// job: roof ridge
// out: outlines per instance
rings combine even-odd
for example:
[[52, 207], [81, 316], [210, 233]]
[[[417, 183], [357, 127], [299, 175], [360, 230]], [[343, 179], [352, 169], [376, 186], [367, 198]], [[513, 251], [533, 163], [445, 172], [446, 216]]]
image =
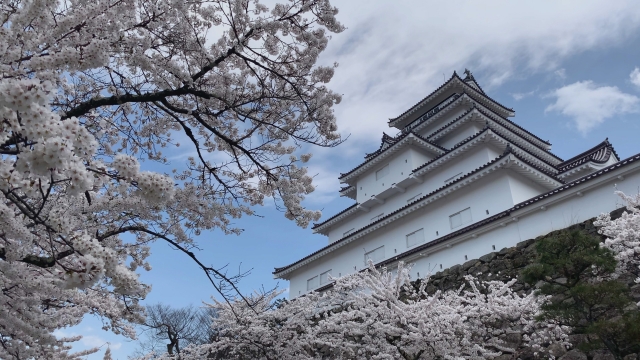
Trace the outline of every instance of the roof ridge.
[[455, 70], [450, 79], [443, 84], [435, 90], [412, 106], [407, 110], [400, 115], [394, 118], [389, 119], [389, 124], [397, 120], [410, 112], [418, 106], [418, 105], [426, 100], [434, 94], [452, 81], [457, 78], [460, 82], [462, 84], [470, 89], [475, 92], [477, 92], [482, 96], [483, 96], [500, 107], [506, 110], [511, 112], [515, 112], [515, 110], [511, 108], [508, 108], [489, 96], [485, 93], [474, 88], [468, 84], [462, 79], [458, 76]]
[[[553, 164], [533, 153], [525, 148], [521, 148], [520, 146], [516, 145], [521, 150], [525, 152], [539, 160], [543, 162], [551, 167], [556, 168], [556, 165]], [[487, 123], [484, 127], [490, 129], [493, 133], [502, 138], [506, 141], [508, 142], [509, 140], [500, 131], [493, 128]]]
[[[431, 116], [423, 119], [424, 116], [434, 109], [433, 108], [427, 111], [422, 115], [415, 120], [407, 124], [402, 130], [403, 131], [411, 126], [410, 132], [415, 128], [420, 126], [430, 120], [434, 119], [436, 114], [442, 113], [445, 109], [447, 110], [454, 104], [458, 103], [458, 101], [463, 95], [468, 94], [464, 91], [460, 93], [455, 93], [451, 96], [456, 96], [456, 98], [448, 104], [441, 109], [436, 112]], [[450, 98], [446, 98], [443, 102], [448, 100]], [[440, 105], [438, 103], [434, 108]], [[416, 121], [418, 123], [412, 126]]]
[[[549, 141], [541, 139], [541, 138], [534, 134], [529, 131], [508, 118], [504, 117], [492, 110], [488, 108], [484, 105], [480, 104], [481, 105], [487, 110], [501, 119], [511, 124], [517, 128], [521, 130], [538, 140], [549, 145], [552, 145]], [[488, 114], [485, 115], [489, 116]]]
[[364, 161], [352, 169], [345, 173], [340, 173], [339, 179], [349, 175], [364, 165], [394, 146], [407, 136], [412, 135], [416, 136], [419, 139], [441, 150], [446, 152], [448, 150], [436, 144], [429, 140], [422, 137], [411, 131], [406, 133], [401, 133], [396, 139], [394, 143], [387, 147], [383, 149], [379, 149], [372, 153], [367, 154]]
[[422, 140], [444, 151], [449, 151], [449, 150], [431, 141], [415, 132], [411, 131], [408, 132], [412, 134]]
[[557, 165], [558, 167], [562, 167], [564, 163], [565, 164], [571, 163], [584, 157], [591, 155], [591, 153], [596, 152], [601, 149], [605, 147], [609, 147], [613, 148], [612, 144], [608, 141], [608, 137], [605, 140], [598, 144], [576, 155], [569, 159], [568, 159]]
[[458, 76], [455, 70], [454, 71], [451, 77], [445, 82], [433, 91], [428, 95], [416, 103], [407, 110], [395, 118], [390, 118], [388, 122], [389, 123], [390, 123], [398, 119], [408, 113], [413, 109], [419, 104], [428, 98], [451, 82], [454, 78]]
[[510, 129], [506, 126], [500, 123], [494, 119], [488, 114], [481, 109], [476, 107], [475, 110], [476, 110], [483, 115], [490, 118], [493, 121], [498, 124], [503, 128], [504, 128], [513, 133], [517, 136], [532, 144], [532, 145], [559, 160], [564, 161], [564, 160], [550, 151], [541, 147], [530, 141], [520, 134]]
[[334, 215], [320, 223], [315, 223], [312, 225], [312, 229], [314, 229], [321, 226], [330, 221], [350, 210], [353, 208], [358, 206], [359, 205], [356, 201], [356, 203], [346, 208]]

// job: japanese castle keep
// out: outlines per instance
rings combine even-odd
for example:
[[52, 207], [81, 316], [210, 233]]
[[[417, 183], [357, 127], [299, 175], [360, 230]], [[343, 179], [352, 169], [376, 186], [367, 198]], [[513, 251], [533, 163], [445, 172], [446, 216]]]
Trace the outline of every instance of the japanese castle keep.
[[383, 135], [378, 149], [366, 155], [362, 163], [340, 175], [340, 195], [354, 199], [353, 205], [313, 226], [313, 231], [328, 236], [328, 245], [291, 264], [274, 269], [274, 277], [290, 280], [290, 297], [294, 298], [310, 291], [326, 289], [332, 285], [329, 276], [340, 277], [363, 269], [370, 258], [376, 265], [392, 268], [399, 261], [413, 263], [412, 276], [426, 275], [543, 234], [580, 222], [620, 206], [614, 187], [628, 193], [637, 193], [640, 182], [640, 155], [621, 160], [607, 139], [570, 159], [564, 160], [550, 152], [551, 145], [510, 120], [515, 111], [499, 103], [486, 94], [468, 70], [463, 79], [454, 72], [448, 81], [405, 112], [389, 121], [389, 126], [401, 129], [397, 136]]

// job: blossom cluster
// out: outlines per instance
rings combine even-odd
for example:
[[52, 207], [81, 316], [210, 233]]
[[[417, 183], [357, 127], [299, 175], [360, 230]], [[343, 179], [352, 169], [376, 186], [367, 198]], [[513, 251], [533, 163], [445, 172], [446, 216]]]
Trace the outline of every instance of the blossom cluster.
[[613, 251], [617, 263], [617, 267], [613, 277], [617, 277], [629, 271], [637, 276], [635, 282], [640, 284], [640, 194], [628, 195], [620, 191], [615, 192], [622, 200], [625, 204], [625, 210], [618, 219], [612, 220], [610, 214], [601, 214], [593, 224], [599, 227], [599, 232], [607, 237], [602, 246]]
[[[310, 154], [291, 159], [304, 142], [329, 147], [341, 142], [332, 108], [341, 98], [325, 86], [333, 74], [333, 67], [316, 67], [318, 56], [328, 46], [328, 32], [340, 32], [344, 28], [336, 19], [337, 10], [326, 0], [297, 0], [270, 8], [256, 1], [96, 0], [42, 0], [0, 2], [0, 229], [0, 332], [2, 339], [0, 358], [75, 358], [85, 353], [73, 354], [67, 342], [79, 339], [56, 339], [54, 330], [77, 324], [87, 312], [103, 317], [105, 328], [132, 337], [131, 322], [140, 322], [144, 313], [139, 303], [151, 288], [139, 280], [137, 269], [149, 269], [150, 243], [160, 239], [189, 252], [201, 231], [218, 228], [227, 233], [240, 232], [231, 226], [232, 219], [252, 212], [268, 197], [274, 197], [286, 216], [302, 227], [319, 218], [319, 212], [304, 207], [302, 201], [314, 188], [305, 168], [296, 165], [308, 161]], [[179, 145], [176, 139], [187, 142], [185, 151], [196, 154], [185, 163], [171, 164], [162, 150]]]
[[185, 350], [181, 355], [185, 360], [221, 356], [226, 358], [287, 359], [366, 359], [491, 359], [504, 354], [514, 354], [516, 349], [502, 339], [504, 335], [515, 332], [524, 334], [524, 342], [538, 351], [543, 343], [557, 342], [566, 346], [568, 328], [550, 323], [539, 323], [535, 320], [544, 297], [537, 297], [533, 294], [519, 295], [511, 289], [514, 281], [504, 283], [496, 281], [480, 282], [472, 277], [465, 278], [470, 288], [427, 295], [425, 290], [428, 279], [421, 279], [418, 285], [410, 283], [409, 268], [400, 263], [397, 271], [377, 270], [371, 263], [368, 271], [335, 279], [333, 288], [323, 293], [313, 292], [274, 307], [273, 300], [279, 293], [256, 294], [251, 307], [241, 301], [229, 304], [217, 301], [213, 304], [218, 314], [212, 325], [221, 331], [213, 343]]

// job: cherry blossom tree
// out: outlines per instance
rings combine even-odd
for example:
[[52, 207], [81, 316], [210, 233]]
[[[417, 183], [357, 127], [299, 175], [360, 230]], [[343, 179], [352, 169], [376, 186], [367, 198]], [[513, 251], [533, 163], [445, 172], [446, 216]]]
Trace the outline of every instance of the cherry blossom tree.
[[[304, 208], [301, 200], [315, 188], [303, 165], [311, 154], [295, 155], [302, 144], [333, 146], [340, 142], [332, 107], [341, 97], [324, 86], [333, 76], [334, 66], [316, 66], [318, 56], [328, 43], [328, 33], [344, 30], [328, 0], [290, 0], [269, 8], [256, 0], [9, 0], [0, 3], [0, 254], [0, 358], [72, 358], [83, 354], [69, 354], [68, 340], [54, 337], [53, 330], [77, 324], [86, 313], [104, 318], [104, 328], [128, 336], [135, 336], [130, 323], [142, 321], [143, 309], [139, 303], [151, 288], [137, 279], [136, 268], [149, 269], [150, 242], [165, 241], [198, 263], [217, 290], [226, 295], [235, 288], [234, 278], [196, 259], [194, 238], [204, 230], [220, 229], [229, 234], [241, 231], [230, 226], [232, 218], [253, 214], [252, 207], [272, 198], [287, 217], [303, 227], [320, 216], [319, 212]], [[170, 164], [165, 149], [179, 146], [181, 141], [193, 155], [179, 168]], [[140, 159], [146, 159], [146, 170], [141, 169]]]
[[611, 250], [614, 252], [617, 265], [614, 277], [618, 277], [626, 272], [630, 272], [636, 276], [635, 282], [640, 284], [640, 193], [635, 195], [627, 195], [619, 190], [615, 193], [622, 199], [626, 206], [626, 210], [618, 219], [612, 220], [610, 214], [606, 213], [600, 215], [593, 224], [600, 227], [599, 232], [607, 237], [602, 246]]
[[377, 270], [371, 263], [368, 271], [338, 278], [333, 288], [323, 293], [313, 292], [276, 306], [273, 301], [278, 293], [256, 294], [259, 306], [251, 309], [242, 301], [228, 303], [217, 301], [213, 305], [220, 316], [214, 320], [214, 325], [219, 331], [218, 338], [212, 344], [184, 349], [181, 355], [183, 359], [219, 358], [224, 359], [315, 359], [323, 358], [340, 359], [491, 359], [503, 353], [513, 353], [517, 351], [502, 339], [503, 335], [516, 331], [525, 334], [524, 341], [539, 351], [541, 344], [556, 341], [566, 345], [567, 329], [550, 323], [537, 323], [534, 318], [539, 314], [539, 305], [546, 300], [546, 296], [519, 295], [510, 289], [514, 282], [504, 283], [497, 281], [482, 283], [471, 277], [467, 277], [468, 290], [438, 292], [431, 296], [426, 293], [427, 278], [414, 284], [410, 283], [409, 268], [400, 264], [397, 271]]

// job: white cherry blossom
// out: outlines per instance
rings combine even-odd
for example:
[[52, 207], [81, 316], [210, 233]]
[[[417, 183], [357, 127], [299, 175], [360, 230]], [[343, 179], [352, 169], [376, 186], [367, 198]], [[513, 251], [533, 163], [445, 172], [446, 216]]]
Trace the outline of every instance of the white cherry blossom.
[[230, 304], [218, 301], [213, 304], [218, 314], [212, 325], [220, 331], [216, 340], [211, 344], [184, 349], [181, 355], [183, 359], [221, 358], [230, 359], [434, 359], [491, 359], [503, 354], [515, 353], [516, 349], [503, 340], [503, 336], [513, 332], [522, 333], [524, 342], [537, 351], [541, 351], [541, 345], [556, 342], [566, 346], [568, 328], [534, 321], [541, 303], [547, 299], [543, 296], [519, 295], [510, 289], [516, 280], [506, 283], [495, 281], [483, 283], [471, 277], [465, 278], [471, 289], [427, 294], [425, 290], [428, 279], [423, 279], [416, 285], [410, 283], [409, 268], [400, 263], [398, 273], [375, 269], [371, 263], [368, 271], [338, 278], [333, 288], [323, 293], [313, 292], [276, 306], [273, 301], [280, 293], [256, 294], [252, 299], [254, 306], [250, 307], [242, 300]]
[[[70, 353], [67, 342], [78, 339], [56, 339], [54, 330], [78, 324], [86, 313], [101, 316], [107, 329], [133, 337], [132, 323], [141, 321], [144, 310], [139, 304], [151, 288], [138, 280], [137, 268], [149, 269], [150, 242], [161, 240], [182, 251], [185, 260], [195, 260], [223, 296], [235, 291], [235, 279], [200, 262], [194, 254], [195, 236], [205, 230], [218, 229], [230, 234], [241, 231], [231, 226], [232, 219], [253, 213], [252, 207], [272, 196], [286, 217], [305, 227], [321, 215], [301, 205], [304, 197], [315, 189], [303, 163], [310, 156], [292, 157], [304, 143], [333, 147], [340, 141], [332, 108], [341, 98], [326, 87], [334, 68], [315, 66], [319, 55], [327, 45], [329, 33], [344, 30], [328, 0], [291, 0], [270, 8], [254, 0], [175, 1], [171, 0], [7, 0], [0, 3], [0, 286], [0, 358], [71, 358], [83, 355]], [[167, 149], [178, 145], [178, 139], [193, 156], [184, 164], [172, 164], [166, 159]]]
[[612, 220], [610, 214], [601, 214], [593, 224], [600, 227], [599, 232], [607, 237], [602, 246], [613, 251], [617, 262], [617, 267], [613, 277], [618, 277], [626, 272], [630, 272], [636, 276], [635, 282], [640, 284], [640, 194], [628, 195], [620, 191], [615, 191], [625, 204], [625, 210], [617, 220]]

